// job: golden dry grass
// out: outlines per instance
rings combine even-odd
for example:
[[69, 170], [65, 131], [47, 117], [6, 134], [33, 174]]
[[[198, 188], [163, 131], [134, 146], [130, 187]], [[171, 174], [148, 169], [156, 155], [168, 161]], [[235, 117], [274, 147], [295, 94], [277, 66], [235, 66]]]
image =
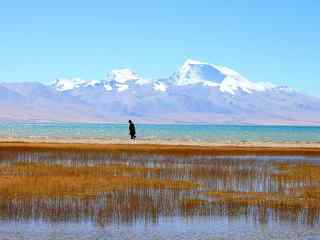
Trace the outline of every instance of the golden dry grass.
[[211, 200], [211, 201], [224, 207], [231, 213], [236, 209], [254, 207], [258, 208], [256, 214], [258, 214], [261, 220], [261, 215], [266, 220], [268, 216], [263, 216], [270, 209], [292, 220], [297, 221], [301, 220], [310, 224], [314, 224], [315, 222], [319, 222], [320, 204], [320, 166], [315, 164], [305, 163], [300, 163], [296, 164], [292, 163], [287, 163], [277, 162], [272, 164], [276, 173], [270, 172], [270, 179], [275, 187], [276, 191], [255, 192], [245, 191], [208, 191], [207, 194]]
[[159, 216], [168, 216], [177, 215], [190, 216], [203, 215], [210, 216], [214, 214], [231, 216], [244, 215], [249, 218], [256, 217], [261, 221], [267, 221], [270, 214], [277, 219], [308, 223], [313, 224], [319, 222], [320, 210], [320, 164], [303, 161], [295, 162], [289, 161], [242, 159], [217, 158], [213, 153], [196, 155], [197, 151], [183, 148], [187, 152], [176, 154], [174, 149], [168, 151], [167, 147], [157, 149], [149, 147], [145, 150], [141, 149], [136, 152], [132, 149], [123, 150], [123, 145], [118, 148], [98, 150], [101, 146], [93, 150], [86, 150], [78, 147], [63, 149], [54, 148], [50, 145], [39, 149], [34, 146], [30, 149], [10, 148], [0, 152], [0, 217], [24, 219], [29, 218], [43, 218], [47, 220], [79, 220], [88, 218], [103, 224], [112, 221], [133, 221], [138, 218], [157, 220]]
[[19, 151], [66, 151], [105, 152], [122, 153], [120, 152], [135, 153], [141, 153], [145, 154], [149, 153], [153, 154], [196, 155], [220, 155], [237, 156], [241, 155], [280, 156], [287, 155], [292, 156], [296, 155], [305, 156], [320, 156], [320, 148], [316, 147], [286, 147], [276, 146], [272, 147], [248, 146], [206, 146], [184, 145], [144, 144], [106, 144], [84, 143], [45, 143], [37, 142], [39, 143], [19, 142], [0, 142], [0, 150]]
[[13, 165], [0, 167], [0, 196], [10, 199], [18, 198], [49, 197], [64, 197], [68, 196], [73, 197], [77, 196], [82, 197], [94, 197], [104, 192], [109, 192], [117, 190], [126, 190], [130, 188], [153, 189], [165, 189], [178, 190], [196, 188], [197, 184], [190, 181], [182, 181], [166, 179], [149, 178], [145, 177], [151, 173], [158, 174], [160, 170], [156, 168], [146, 168], [121, 165], [107, 165], [85, 166], [75, 167], [59, 165], [33, 164], [23, 164], [19, 163]]

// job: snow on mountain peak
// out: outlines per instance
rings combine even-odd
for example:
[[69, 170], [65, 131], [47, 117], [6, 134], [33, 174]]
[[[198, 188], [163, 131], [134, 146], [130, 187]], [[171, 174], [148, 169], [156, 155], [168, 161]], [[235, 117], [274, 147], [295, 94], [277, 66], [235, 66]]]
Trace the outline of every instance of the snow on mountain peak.
[[183, 85], [196, 84], [203, 83], [207, 81], [219, 83], [220, 82], [224, 79], [224, 75], [213, 66], [213, 65], [195, 60], [188, 59], [182, 66], [174, 75], [173, 78], [176, 84], [179, 85]]
[[94, 80], [83, 80], [79, 78], [58, 78], [53, 85], [56, 90], [61, 91], [66, 91], [82, 87], [94, 86], [99, 83], [98, 81]]
[[[107, 74], [106, 79], [99, 82], [97, 81], [87, 81], [76, 78], [64, 78], [58, 79], [53, 86], [59, 91], [65, 91], [75, 89], [80, 87], [99, 86], [103, 86], [106, 91], [111, 91], [116, 90], [119, 92], [142, 87], [144, 85], [152, 85], [153, 90], [164, 92], [169, 88], [190, 85], [204, 86], [211, 88], [216, 88], [222, 92], [233, 95], [240, 91], [248, 93], [266, 91], [277, 87], [269, 83], [261, 83], [251, 82], [235, 70], [224, 66], [211, 64], [195, 60], [189, 59], [168, 79], [155, 80], [145, 79], [141, 77], [133, 71], [127, 68], [114, 70]], [[284, 91], [284, 90], [279, 88], [279, 90]]]
[[167, 85], [165, 83], [161, 82], [156, 82], [154, 85], [153, 89], [157, 91], [165, 92], [167, 89]]
[[254, 91], [265, 91], [265, 88], [257, 83], [254, 83], [249, 81], [245, 79], [241, 79], [241, 81], [238, 79], [231, 76], [227, 76], [224, 80], [220, 85], [219, 87], [220, 91], [229, 93], [230, 94], [234, 95], [236, 92], [236, 91], [241, 89], [243, 91], [247, 93], [251, 93]]
[[105, 81], [103, 81], [104, 83], [104, 87], [107, 91], [111, 91], [114, 89], [118, 91], [118, 92], [122, 92], [127, 90], [129, 89], [129, 85], [136, 84], [134, 85], [139, 85], [141, 86], [150, 82], [151, 81], [141, 78], [137, 73], [127, 68], [122, 69], [112, 70], [106, 77]]
[[231, 76], [235, 78], [241, 79], [245, 79], [246, 80], [241, 74], [234, 70], [225, 66], [217, 65], [210, 65], [213, 66], [215, 68], [224, 75], [227, 76]]
[[198, 84], [211, 87], [218, 87], [220, 91], [234, 95], [236, 91], [241, 90], [248, 93], [251, 93], [255, 91], [265, 91], [269, 89], [275, 87], [271, 84], [267, 83], [256, 83], [250, 81], [234, 70], [224, 66], [216, 65], [211, 64], [195, 60], [188, 59], [182, 66], [173, 76], [174, 83], [179, 86], [185, 85]]
[[139, 80], [140, 78], [136, 73], [129, 69], [120, 69], [116, 70], [112, 70], [110, 74], [107, 75], [107, 80], [112, 80], [118, 83], [122, 84], [132, 80], [135, 81]]
[[66, 78], [58, 78], [53, 85], [58, 91], [65, 91], [80, 87], [81, 85], [81, 84], [85, 83], [85, 81], [80, 79], [81, 78], [70, 78], [72, 79]]

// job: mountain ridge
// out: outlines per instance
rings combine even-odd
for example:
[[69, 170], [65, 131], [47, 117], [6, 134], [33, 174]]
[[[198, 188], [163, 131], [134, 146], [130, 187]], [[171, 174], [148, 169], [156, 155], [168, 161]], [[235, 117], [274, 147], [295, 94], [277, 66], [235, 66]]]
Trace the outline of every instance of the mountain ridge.
[[121, 122], [131, 118], [139, 122], [156, 123], [203, 123], [224, 124], [301, 125], [320, 125], [320, 98], [306, 95], [286, 86], [277, 86], [270, 83], [252, 82], [236, 71], [227, 67], [189, 59], [174, 73], [167, 78], [151, 79], [146, 79], [129, 69], [119, 69], [111, 71], [103, 80], [83, 80], [79, 78], [58, 78], [53, 84], [49, 85], [38, 83], [0, 83], [0, 121], [11, 119], [15, 121], [56, 122]]

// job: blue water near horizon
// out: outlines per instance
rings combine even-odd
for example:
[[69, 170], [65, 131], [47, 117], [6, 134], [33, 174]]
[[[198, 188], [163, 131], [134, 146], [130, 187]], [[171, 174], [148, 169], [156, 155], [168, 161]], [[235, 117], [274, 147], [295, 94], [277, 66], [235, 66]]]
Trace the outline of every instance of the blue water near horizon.
[[[297, 143], [301, 142], [308, 143], [320, 143], [320, 127], [316, 126], [242, 126], [230, 125], [178, 124], [136, 124], [137, 135], [138, 139], [147, 140], [167, 140], [188, 141], [211, 142], [282, 142]], [[0, 123], [0, 138], [43, 138], [47, 139], [54, 138], [94, 139], [104, 139], [108, 140], [119, 139], [128, 139], [128, 124], [102, 124], [80, 123]]]

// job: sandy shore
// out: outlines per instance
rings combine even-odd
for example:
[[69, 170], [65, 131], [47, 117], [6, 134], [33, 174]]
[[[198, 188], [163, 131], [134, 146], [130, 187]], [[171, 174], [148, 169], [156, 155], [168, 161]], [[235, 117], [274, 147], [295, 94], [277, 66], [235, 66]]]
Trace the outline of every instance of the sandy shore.
[[228, 146], [235, 147], [233, 146], [246, 147], [274, 147], [297, 148], [320, 148], [320, 142], [256, 142], [236, 141], [212, 142], [203, 141], [185, 140], [159, 139], [138, 139], [134, 141], [127, 139], [121, 139], [117, 138], [113, 139], [91, 138], [42, 138], [38, 137], [32, 138], [9, 138], [0, 138], [0, 143], [15, 143], [19, 142], [24, 143], [65, 143], [98, 144], [122, 144], [141, 145], [139, 144], [148, 145], [172, 145], [177, 146], [181, 145], [188, 146], [202, 146], [215, 147]]
[[202, 155], [266, 155], [275, 156], [279, 155], [298, 156], [320, 156], [320, 143], [236, 143], [220, 143], [190, 142], [166, 141], [164, 140], [154, 141], [136, 140], [138, 141], [120, 140], [81, 139], [32, 139], [28, 138], [12, 139], [7, 138], [5, 139], [0, 139], [0, 150], [25, 151], [43, 151], [47, 150], [60, 151], [66, 151], [70, 150], [75, 151], [100, 151], [105, 152], [120, 151], [140, 153], [168, 154], [191, 155], [189, 154]]

